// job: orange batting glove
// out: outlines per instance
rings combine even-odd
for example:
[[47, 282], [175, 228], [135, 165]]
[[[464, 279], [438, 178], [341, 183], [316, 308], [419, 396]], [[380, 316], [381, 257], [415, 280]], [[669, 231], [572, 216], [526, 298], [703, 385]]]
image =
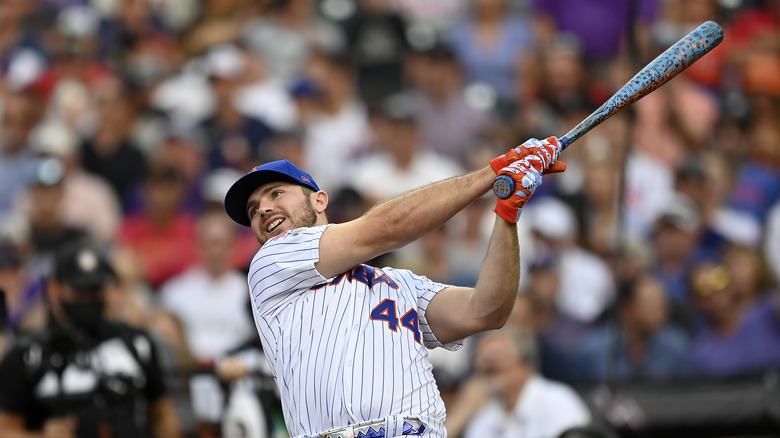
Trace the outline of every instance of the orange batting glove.
[[519, 146], [512, 149], [505, 154], [491, 160], [490, 164], [496, 174], [512, 163], [527, 157], [532, 154], [538, 155], [544, 162], [549, 163], [545, 168], [542, 174], [559, 173], [566, 170], [566, 163], [562, 161], [557, 161], [562, 149], [559, 140], [555, 137], [550, 137], [544, 140], [539, 140], [534, 138], [530, 139]]

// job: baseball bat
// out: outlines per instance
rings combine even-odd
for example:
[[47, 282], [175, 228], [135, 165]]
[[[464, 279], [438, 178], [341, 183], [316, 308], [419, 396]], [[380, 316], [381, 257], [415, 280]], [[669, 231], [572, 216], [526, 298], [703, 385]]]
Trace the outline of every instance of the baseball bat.
[[[720, 25], [713, 21], [706, 21], [697, 27], [663, 52], [643, 68], [630, 80], [597, 109], [563, 136], [558, 139], [564, 150], [582, 136], [610, 117], [653, 91], [677, 75], [721, 43], [723, 39], [723, 31]], [[499, 198], [506, 199], [514, 193], [514, 180], [506, 175], [499, 175], [494, 184], [494, 192]]]

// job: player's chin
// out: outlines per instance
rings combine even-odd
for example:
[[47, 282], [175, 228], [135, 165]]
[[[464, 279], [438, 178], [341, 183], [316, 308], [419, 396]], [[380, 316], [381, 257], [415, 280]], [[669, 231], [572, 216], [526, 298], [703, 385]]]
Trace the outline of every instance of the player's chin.
[[282, 234], [290, 230], [291, 228], [288, 220], [286, 220], [280, 224], [275, 228], [269, 232], [265, 232], [266, 239], [270, 239], [271, 238]]

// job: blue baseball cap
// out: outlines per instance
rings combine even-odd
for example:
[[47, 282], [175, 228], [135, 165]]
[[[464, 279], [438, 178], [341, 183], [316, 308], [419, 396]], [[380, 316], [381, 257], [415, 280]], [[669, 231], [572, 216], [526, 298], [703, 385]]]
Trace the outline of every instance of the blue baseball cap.
[[288, 182], [304, 186], [316, 191], [320, 190], [313, 178], [288, 160], [278, 160], [257, 166], [236, 181], [227, 191], [224, 203], [226, 212], [231, 219], [244, 226], [251, 226], [246, 210], [248, 199], [253, 191], [262, 185], [270, 182], [281, 181]]

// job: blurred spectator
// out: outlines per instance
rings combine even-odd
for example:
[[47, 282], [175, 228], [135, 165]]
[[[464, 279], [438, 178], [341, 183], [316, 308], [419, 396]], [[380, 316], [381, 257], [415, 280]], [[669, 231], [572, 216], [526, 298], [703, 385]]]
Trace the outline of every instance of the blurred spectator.
[[419, 33], [420, 45], [431, 34], [441, 34], [447, 31], [462, 16], [469, 6], [469, 0], [429, 0], [423, 3], [413, 0], [387, 0], [392, 6], [396, 10], [409, 21], [411, 28], [410, 34]]
[[101, 44], [100, 50], [107, 59], [121, 59], [142, 40], [154, 34], [161, 33], [163, 25], [153, 3], [142, 0], [127, 0], [115, 5], [116, 13], [100, 22], [100, 38], [96, 40]]
[[618, 244], [619, 222], [619, 177], [619, 163], [611, 157], [588, 157], [584, 164], [583, 186], [588, 189], [580, 192], [582, 196], [582, 205], [579, 211], [581, 218], [581, 235], [583, 239], [583, 246], [587, 249], [602, 257], [607, 257], [614, 252]]
[[[234, 223], [223, 213], [207, 212], [198, 219], [197, 236], [199, 262], [184, 272], [167, 280], [160, 288], [159, 296], [162, 307], [172, 314], [181, 322], [189, 351], [200, 367], [213, 371], [216, 362], [254, 333], [254, 326], [244, 309], [248, 300], [248, 289], [244, 274], [233, 268], [231, 255], [235, 249], [237, 229]], [[189, 382], [194, 414], [202, 436], [216, 433], [223, 411], [223, 403], [217, 402], [226, 398], [212, 373], [194, 375]]]
[[[287, 159], [297, 166], [303, 166], [303, 162], [305, 158], [304, 144], [305, 134], [300, 127], [287, 130], [277, 131], [269, 138], [267, 148], [270, 162], [280, 159]], [[222, 203], [224, 199], [219, 202]]]
[[725, 49], [728, 60], [736, 69], [740, 77], [742, 92], [754, 98], [764, 94], [776, 98], [780, 96], [780, 57], [777, 52], [780, 47], [780, 7], [776, 0], [756, 0], [733, 16], [728, 25], [727, 30], [729, 37], [725, 42]]
[[[202, 180], [207, 167], [201, 146], [191, 133], [172, 133], [167, 134], [159, 143], [155, 152], [150, 157], [151, 163], [168, 163], [181, 177], [184, 188], [182, 207], [185, 212], [196, 215], [203, 207], [204, 200], [201, 192]], [[138, 210], [142, 200], [139, 192], [133, 202], [138, 205], [132, 211]]]
[[539, 371], [543, 376], [554, 380], [572, 383], [583, 381], [579, 355], [584, 335], [589, 325], [584, 322], [571, 317], [561, 312], [559, 308], [557, 298], [560, 280], [558, 270], [554, 260], [550, 258], [542, 258], [532, 262], [527, 274], [528, 279], [515, 306], [527, 305], [528, 326], [536, 335], [539, 348]]
[[761, 222], [749, 213], [735, 209], [727, 204], [730, 181], [726, 174], [726, 164], [720, 156], [710, 153], [702, 154], [690, 155], [678, 168], [675, 175], [675, 190], [687, 196], [697, 206], [702, 222], [702, 230], [697, 251], [700, 256], [714, 257], [721, 253], [730, 243], [752, 248], [758, 248], [761, 231]]
[[[449, 236], [446, 243], [446, 254], [453, 273], [452, 284], [457, 284], [470, 286], [476, 284], [479, 272], [479, 267], [486, 254], [489, 241], [487, 236], [491, 229], [494, 218], [489, 206], [494, 200], [486, 196], [478, 199], [455, 216], [446, 226]], [[519, 226], [521, 245], [528, 245], [527, 233], [527, 227]]]
[[[657, 0], [639, 0], [632, 2], [617, 0], [593, 3], [573, 0], [535, 0], [533, 4], [534, 22], [541, 40], [541, 48], [556, 34], [568, 34], [576, 38], [583, 49], [584, 56], [589, 65], [608, 62], [632, 50], [639, 50], [642, 57], [648, 60], [649, 28], [657, 13]], [[637, 47], [627, 47], [629, 41], [634, 41]]]
[[84, 169], [103, 178], [111, 184], [125, 211], [129, 208], [130, 197], [142, 182], [147, 172], [147, 158], [133, 142], [130, 136], [136, 113], [131, 97], [125, 84], [118, 77], [107, 77], [92, 86], [92, 92], [98, 115], [95, 128], [81, 144], [81, 162]]
[[3, 308], [0, 317], [4, 324], [0, 332], [6, 331], [17, 334], [27, 332], [42, 326], [45, 319], [46, 307], [44, 302], [39, 295], [40, 291], [38, 282], [31, 278], [28, 268], [25, 264], [24, 253], [20, 245], [10, 241], [2, 240], [0, 244], [0, 289], [3, 293]]
[[551, 258], [558, 267], [560, 284], [557, 295], [557, 304], [561, 312], [568, 316], [584, 322], [590, 322], [596, 319], [614, 299], [615, 287], [611, 271], [605, 261], [578, 244], [578, 228], [577, 219], [571, 207], [557, 198], [547, 196], [536, 200], [533, 209], [529, 211], [529, 223], [535, 239], [534, 258], [546, 257]]
[[312, 54], [305, 66], [304, 81], [309, 81], [316, 94], [314, 100], [314, 111], [307, 117], [301, 118], [300, 123], [304, 131], [304, 165], [311, 173], [323, 190], [330, 191], [335, 190], [346, 184], [348, 176], [342, 167], [349, 164], [364, 145], [368, 129], [367, 115], [365, 105], [357, 96], [355, 88], [355, 74], [354, 67], [346, 54], [337, 55], [318, 52]]
[[28, 259], [34, 276], [46, 276], [50, 274], [53, 255], [62, 248], [82, 239], [89, 237], [89, 233], [83, 228], [71, 225], [66, 222], [64, 215], [65, 189], [64, 184], [65, 170], [61, 161], [56, 158], [43, 158], [35, 161], [32, 166], [27, 168], [25, 178], [29, 189], [27, 194], [30, 207], [25, 216], [29, 229], [30, 254]]
[[459, 174], [461, 170], [456, 161], [433, 151], [422, 143], [416, 111], [408, 95], [400, 94], [385, 99], [375, 115], [371, 119], [371, 127], [375, 142], [376, 149], [366, 156], [355, 162], [351, 185], [359, 190], [371, 203], [388, 199], [393, 196], [412, 189]]
[[[215, 370], [219, 378], [227, 387], [227, 397], [221, 431], [224, 438], [261, 437], [265, 436], [272, 437], [279, 434], [278, 427], [284, 428], [283, 424], [278, 424], [281, 413], [281, 401], [277, 386], [274, 381], [270, 364], [253, 329], [242, 344], [230, 351], [215, 363]], [[252, 303], [247, 299], [244, 307], [249, 319], [253, 318], [251, 313]]]
[[404, 69], [404, 60], [408, 47], [407, 35], [408, 25], [404, 17], [395, 11], [387, 0], [357, 0], [355, 13], [342, 21], [348, 49], [356, 68], [358, 83], [358, 93], [361, 99], [369, 105], [380, 101], [390, 95], [401, 92], [405, 86]]
[[35, 9], [35, 4], [31, 2], [2, 2], [0, 5], [0, 14], [3, 18], [3, 26], [0, 27], [0, 56], [5, 60], [14, 49], [21, 46], [32, 46], [36, 45], [34, 30], [28, 25], [30, 16], [32, 15]]
[[780, 367], [780, 318], [777, 287], [771, 292], [759, 296], [752, 305], [747, 306], [741, 305], [732, 271], [717, 260], [704, 260], [698, 264], [691, 274], [690, 281], [696, 307], [703, 317], [703, 325], [699, 330], [692, 347], [693, 370], [699, 376], [707, 378], [721, 378], [759, 372], [767, 369]]
[[688, 278], [692, 268], [699, 256], [697, 251], [702, 229], [701, 217], [695, 204], [685, 195], [677, 193], [669, 202], [656, 219], [652, 239], [655, 250], [654, 258], [651, 264], [651, 272], [654, 277], [661, 282], [672, 300], [685, 306], [689, 300]]
[[131, 249], [141, 264], [145, 281], [156, 291], [165, 281], [182, 272], [193, 264], [197, 258], [195, 219], [182, 208], [186, 191], [186, 183], [183, 176], [177, 168], [167, 163], [152, 163], [147, 177], [143, 185], [141, 211], [125, 217], [121, 226], [118, 238], [120, 244]]
[[447, 284], [458, 284], [453, 282], [454, 274], [446, 254], [446, 244], [449, 239], [448, 235], [448, 231], [446, 227], [441, 227], [423, 236], [420, 240], [420, 260], [415, 263], [415, 271], [437, 282], [447, 282]]
[[468, 167], [467, 158], [469, 153], [468, 149], [475, 143], [488, 123], [491, 108], [474, 97], [470, 98], [465, 87], [462, 69], [451, 49], [443, 44], [424, 52], [425, 60], [424, 79], [419, 89], [411, 93], [413, 104], [418, 110], [418, 122], [421, 133], [421, 140], [425, 146], [431, 148], [436, 152], [459, 162], [464, 168]]
[[[224, 201], [227, 191], [234, 182], [244, 174], [232, 168], [219, 168], [204, 175], [202, 179], [202, 198], [203, 202], [199, 214], [224, 214]], [[233, 267], [240, 270], [246, 271], [253, 256], [259, 248], [259, 243], [250, 228], [242, 227], [236, 231], [237, 234], [235, 244], [229, 256]], [[329, 208], [336, 208], [332, 200]]]
[[534, 54], [532, 67], [526, 80], [526, 85], [529, 102], [541, 108], [531, 108], [532, 111], [540, 111], [545, 115], [528, 132], [534, 135], [539, 132], [546, 132], [552, 128], [563, 130], [573, 122], [577, 122], [583, 118], [576, 119], [580, 114], [592, 112], [607, 97], [601, 86], [594, 85], [588, 74], [582, 48], [576, 40], [561, 35], [555, 37], [540, 50]]
[[780, 200], [773, 207], [767, 215], [765, 237], [764, 235], [763, 252], [774, 278], [775, 284], [780, 284]]
[[101, 43], [113, 43], [117, 40], [98, 38], [100, 16], [93, 9], [77, 5], [61, 5], [57, 8], [52, 8], [42, 14], [57, 25], [42, 29], [42, 38], [49, 62], [48, 68], [36, 82], [34, 86], [47, 93], [58, 86], [61, 81], [81, 82], [89, 84], [109, 74], [109, 67], [101, 47]]
[[288, 84], [269, 74], [267, 62], [258, 54], [246, 50], [245, 54], [247, 63], [244, 83], [234, 96], [236, 108], [244, 114], [261, 120], [269, 126], [272, 131], [288, 131], [293, 129], [297, 121], [297, 115], [295, 105], [288, 89]]
[[228, 166], [247, 172], [257, 162], [266, 160], [266, 153], [260, 149], [271, 133], [269, 126], [263, 121], [241, 112], [236, 104], [236, 99], [243, 83], [247, 70], [246, 54], [234, 45], [220, 45], [209, 50], [205, 56], [206, 72], [214, 95], [215, 105], [213, 114], [199, 124], [198, 128], [203, 138], [208, 168], [213, 169]]
[[270, 76], [289, 82], [301, 73], [312, 52], [323, 50], [330, 53], [340, 52], [345, 49], [345, 42], [343, 33], [336, 25], [322, 18], [317, 12], [317, 2], [313, 0], [270, 0], [266, 11], [250, 22], [243, 28], [242, 40], [249, 49], [259, 54], [268, 64]]
[[731, 275], [732, 283], [739, 305], [743, 307], [752, 307], [764, 294], [768, 292], [772, 283], [767, 281], [767, 274], [765, 271], [765, 265], [760, 253], [755, 251], [749, 247], [733, 244], [724, 248], [722, 252], [723, 261]]
[[583, 375], [586, 381], [611, 383], [642, 380], [649, 381], [666, 381], [690, 377], [690, 339], [683, 329], [669, 320], [669, 299], [660, 282], [648, 275], [641, 275], [621, 290], [617, 297], [614, 322], [609, 320], [594, 327], [585, 335], [582, 344]]
[[[31, 135], [31, 149], [41, 157], [52, 157], [58, 159], [63, 167], [63, 200], [61, 204], [63, 220], [69, 225], [85, 229], [93, 237], [108, 243], [114, 239], [118, 231], [122, 213], [121, 206], [114, 190], [105, 180], [84, 171], [78, 160], [78, 139], [75, 133], [62, 123], [55, 121], [48, 121], [38, 125]], [[30, 197], [24, 197], [19, 207], [22, 211], [29, 210]]]
[[462, 429], [464, 438], [523, 436], [537, 438], [556, 438], [561, 432], [575, 426], [583, 426], [590, 422], [591, 414], [587, 406], [578, 394], [567, 385], [546, 379], [537, 373], [538, 354], [533, 335], [524, 329], [509, 325], [499, 330], [487, 333], [478, 340], [474, 362], [475, 374], [462, 388], [457, 403], [448, 415], [446, 426], [449, 436], [459, 436]]
[[252, 322], [243, 311], [248, 294], [243, 274], [233, 268], [231, 254], [234, 249], [237, 230], [225, 215], [214, 212], [206, 212], [198, 218], [197, 231], [199, 262], [184, 272], [168, 280], [159, 290], [159, 298], [163, 308], [172, 313], [182, 322], [188, 341], [189, 349], [197, 360], [209, 365], [254, 332]]
[[25, 180], [23, 176], [24, 169], [29, 166], [33, 159], [33, 154], [28, 146], [28, 137], [40, 118], [43, 103], [39, 97], [29, 92], [14, 92], [3, 97], [0, 130], [0, 218], [8, 214], [11, 209], [16, 198], [25, 187]]
[[535, 49], [535, 36], [533, 26], [526, 16], [522, 16], [512, 9], [511, 1], [505, 0], [478, 0], [472, 2], [470, 11], [464, 15], [463, 20], [452, 27], [448, 36], [452, 48], [464, 69], [468, 83], [480, 83], [490, 86], [499, 97], [505, 106], [513, 107], [516, 101], [524, 102], [526, 96], [522, 88], [527, 78], [525, 71], [529, 57]]
[[633, 119], [635, 112], [629, 109], [625, 123], [628, 123], [629, 133], [621, 142], [611, 146], [619, 148], [620, 155], [618, 163], [624, 163], [624, 171], [623, 193], [624, 201], [623, 209], [624, 233], [629, 240], [636, 241], [644, 241], [651, 235], [655, 219], [659, 213], [669, 201], [674, 191], [674, 165], [659, 158], [661, 156], [668, 158], [673, 155], [665, 152], [647, 152], [656, 146], [665, 147], [665, 143], [655, 141], [652, 136], [648, 136], [648, 143], [644, 146], [637, 143], [635, 127], [639, 124]]
[[[45, 120], [58, 120], [74, 132], [80, 142], [81, 136], [86, 135], [91, 131], [96, 109], [93, 104], [90, 90], [84, 81], [70, 78], [59, 80], [53, 88], [49, 96]], [[76, 150], [80, 157], [81, 152]]]
[[97, 437], [107, 433], [114, 437], [155, 436], [159, 438], [180, 436], [179, 420], [166, 390], [154, 348], [146, 333], [123, 324], [110, 322], [103, 317], [106, 291], [115, 283], [114, 271], [99, 249], [87, 244], [79, 243], [58, 253], [55, 268], [47, 283], [49, 317], [45, 330], [36, 335], [20, 339], [8, 353], [0, 365], [0, 426], [5, 434], [20, 434], [36, 432], [46, 436], [78, 437]]
[[681, 76], [679, 81], [670, 82], [670, 87], [665, 87], [649, 95], [634, 107], [636, 117], [633, 136], [635, 147], [672, 171], [681, 165], [689, 153], [708, 149], [712, 140], [711, 133], [720, 121], [722, 117], [721, 102], [709, 92], [709, 89], [694, 82], [686, 76]]
[[[762, 117], [753, 121], [748, 128], [743, 155], [744, 161], [737, 166], [729, 202], [736, 209], [750, 213], [763, 222], [768, 211], [780, 198], [780, 128], [777, 123], [776, 117]], [[780, 108], [771, 113], [776, 116], [780, 115]]]

